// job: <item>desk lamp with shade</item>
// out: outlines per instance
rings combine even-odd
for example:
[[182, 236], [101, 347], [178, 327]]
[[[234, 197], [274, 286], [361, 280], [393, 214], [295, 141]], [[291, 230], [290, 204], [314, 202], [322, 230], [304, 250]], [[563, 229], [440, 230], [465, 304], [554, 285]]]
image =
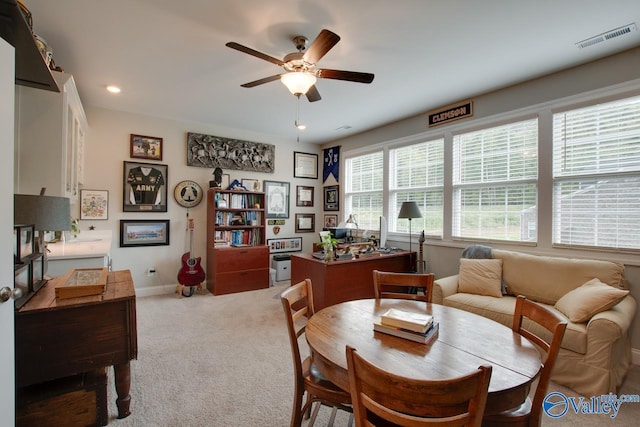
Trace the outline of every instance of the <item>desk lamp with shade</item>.
[[68, 198], [63, 197], [45, 196], [43, 188], [40, 195], [34, 195], [14, 194], [14, 224], [33, 224], [35, 231], [39, 232], [35, 240], [36, 245], [36, 250], [43, 253], [43, 262], [46, 270], [46, 257], [47, 251], [44, 236], [45, 231], [65, 231], [71, 229], [70, 202]]
[[354, 238], [352, 232], [352, 230], [356, 230], [356, 237], [357, 235], [358, 229], [358, 225], [353, 214], [350, 214], [345, 224], [345, 229], [346, 227], [349, 231], [349, 235], [348, 239], [349, 243], [353, 243], [354, 242]]
[[412, 201], [402, 203], [400, 211], [398, 215], [398, 219], [409, 219], [409, 234], [410, 252], [412, 252], [411, 231], [411, 220], [415, 218], [423, 218], [419, 207], [417, 203]]

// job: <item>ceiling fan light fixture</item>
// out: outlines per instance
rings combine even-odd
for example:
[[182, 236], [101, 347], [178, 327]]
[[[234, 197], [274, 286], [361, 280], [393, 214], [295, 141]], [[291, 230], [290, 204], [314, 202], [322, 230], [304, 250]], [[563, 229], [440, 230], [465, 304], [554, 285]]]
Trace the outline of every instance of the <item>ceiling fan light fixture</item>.
[[288, 88], [290, 92], [296, 96], [306, 94], [310, 87], [314, 85], [317, 79], [315, 75], [311, 73], [307, 72], [296, 71], [287, 73], [280, 76], [281, 82]]

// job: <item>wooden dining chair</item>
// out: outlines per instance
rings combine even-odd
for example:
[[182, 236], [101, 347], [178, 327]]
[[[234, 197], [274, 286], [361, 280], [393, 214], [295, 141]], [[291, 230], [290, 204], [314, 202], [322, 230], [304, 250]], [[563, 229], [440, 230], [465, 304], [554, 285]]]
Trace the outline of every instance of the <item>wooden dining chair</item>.
[[485, 408], [492, 369], [491, 365], [482, 365], [474, 372], [454, 378], [441, 380], [421, 380], [403, 377], [387, 372], [366, 360], [353, 348], [347, 345], [346, 352], [351, 395], [356, 427], [391, 424], [399, 426], [424, 426], [437, 425], [450, 427], [459, 426], [480, 426]]
[[[291, 418], [291, 427], [297, 427], [301, 425], [303, 416], [308, 417], [311, 411], [311, 406], [316, 402], [331, 407], [343, 410], [352, 413], [350, 394], [332, 383], [322, 375], [314, 365], [311, 356], [302, 360], [298, 339], [305, 333], [306, 320], [314, 314], [312, 290], [312, 283], [310, 279], [305, 280], [293, 285], [281, 293], [281, 300], [285, 314], [293, 358], [295, 378], [294, 400]], [[317, 409], [311, 417], [308, 425], [312, 427]], [[330, 421], [331, 425], [336, 413], [334, 408]], [[306, 402], [302, 403], [306, 391]]]
[[[552, 370], [555, 363], [566, 328], [568, 323], [555, 313], [535, 302], [529, 300], [522, 296], [517, 296], [512, 329], [539, 346], [546, 354], [542, 362], [537, 386], [532, 399], [528, 397], [522, 405], [507, 411], [485, 417], [482, 426], [527, 426], [532, 427], [541, 425], [542, 405], [550, 380]], [[524, 327], [522, 322], [525, 317], [543, 327], [551, 333], [551, 338], [549, 342]]]
[[[427, 302], [431, 302], [433, 290], [434, 274], [430, 273], [420, 274], [408, 273], [385, 272], [377, 270], [373, 270], [374, 293], [376, 299], [385, 298], [392, 298], [418, 300]], [[413, 293], [411, 290], [415, 288], [423, 289], [423, 293]]]

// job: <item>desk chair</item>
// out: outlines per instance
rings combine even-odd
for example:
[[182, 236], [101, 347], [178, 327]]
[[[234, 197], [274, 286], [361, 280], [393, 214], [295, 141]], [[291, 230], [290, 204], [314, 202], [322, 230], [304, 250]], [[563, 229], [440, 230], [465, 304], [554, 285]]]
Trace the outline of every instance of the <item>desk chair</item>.
[[[346, 345], [346, 353], [350, 386], [355, 422], [356, 427], [379, 425], [385, 422], [400, 426], [424, 426], [437, 425], [450, 427], [457, 426], [480, 426], [485, 408], [492, 369], [491, 365], [482, 365], [475, 372], [455, 378], [440, 380], [420, 380], [402, 377], [383, 370], [367, 361], [352, 347]], [[373, 418], [375, 425], [368, 420]]]
[[[352, 413], [350, 394], [333, 384], [320, 373], [313, 364], [311, 357], [302, 360], [298, 340], [305, 333], [306, 320], [314, 314], [312, 288], [312, 283], [310, 279], [306, 279], [290, 287], [281, 293], [281, 301], [285, 312], [294, 365], [295, 377], [294, 403], [291, 418], [291, 427], [297, 427], [301, 425], [303, 415], [307, 418], [314, 402], [334, 408], [330, 421], [332, 425], [336, 412], [335, 407]], [[318, 406], [307, 426], [312, 426], [320, 404]], [[302, 401], [306, 391], [307, 397], [303, 407]]]
[[[433, 289], [434, 274], [430, 273], [423, 274], [384, 272], [374, 269], [373, 273], [374, 291], [376, 299], [385, 298], [394, 298], [416, 300], [431, 302]], [[411, 288], [420, 288], [424, 289], [424, 295], [410, 292]]]
[[[532, 427], [541, 425], [542, 403], [547, 391], [553, 367], [555, 363], [566, 328], [567, 322], [553, 312], [541, 305], [526, 299], [524, 296], [517, 296], [512, 329], [536, 344], [546, 353], [546, 358], [544, 358], [533, 400], [529, 396], [524, 403], [518, 407], [493, 415], [487, 416], [483, 421], [483, 426], [527, 426]], [[552, 334], [549, 342], [523, 327], [523, 321], [525, 317], [543, 327]]]

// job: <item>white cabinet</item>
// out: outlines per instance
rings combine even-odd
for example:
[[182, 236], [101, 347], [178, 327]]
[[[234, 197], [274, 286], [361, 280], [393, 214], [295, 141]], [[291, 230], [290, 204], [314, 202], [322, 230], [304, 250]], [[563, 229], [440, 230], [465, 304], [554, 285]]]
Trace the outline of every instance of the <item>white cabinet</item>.
[[87, 120], [72, 75], [58, 72], [52, 72], [61, 92], [57, 93], [23, 86], [16, 86], [15, 179], [14, 192], [22, 194], [39, 194], [41, 187], [47, 187], [46, 195], [68, 197], [73, 201], [77, 200], [80, 186], [83, 180], [84, 144], [87, 127]]
[[109, 267], [112, 238], [112, 233], [108, 230], [101, 231], [84, 231], [75, 239], [64, 242], [60, 242], [52, 244], [48, 244], [48, 265], [46, 274], [50, 277], [54, 277], [66, 274], [70, 269], [79, 268], [90, 268]]

